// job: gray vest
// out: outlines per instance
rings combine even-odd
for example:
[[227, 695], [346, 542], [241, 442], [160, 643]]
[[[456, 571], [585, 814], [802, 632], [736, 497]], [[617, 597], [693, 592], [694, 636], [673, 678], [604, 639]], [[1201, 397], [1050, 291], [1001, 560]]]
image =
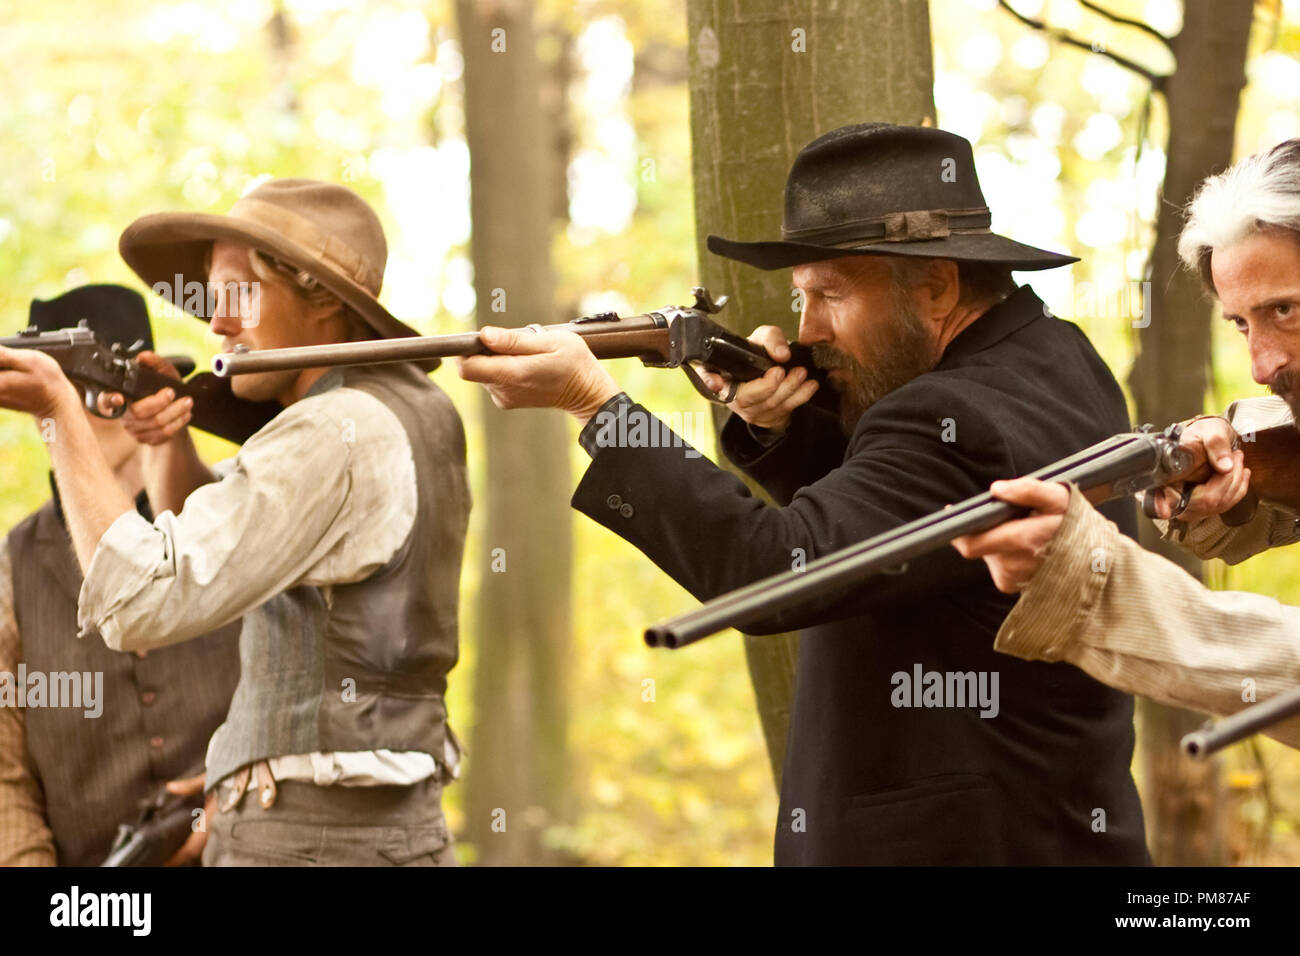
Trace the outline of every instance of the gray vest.
[[52, 501], [11, 530], [7, 540], [11, 558], [16, 619], [27, 673], [102, 672], [101, 716], [87, 718], [84, 708], [28, 707], [25, 711], [26, 738], [44, 794], [47, 817], [60, 865], [98, 865], [106, 857], [119, 823], [135, 821], [141, 802], [153, 796], [168, 780], [200, 772], [207, 743], [226, 713], [238, 676], [238, 621], [208, 635], [139, 656], [110, 650], [96, 633], [77, 640], [77, 604], [82, 578], [68, 535]]
[[[413, 365], [334, 369], [315, 383], [308, 396], [346, 385], [374, 396], [395, 414], [410, 441], [419, 495], [412, 533], [386, 566], [360, 582], [323, 589], [301, 585], [281, 593], [246, 615], [240, 640], [241, 676], [227, 720], [214, 735], [208, 752], [207, 769], [209, 785], [251, 762], [270, 757], [315, 752], [389, 750], [423, 752], [444, 759], [446, 675], [458, 657], [457, 610], [460, 568], [470, 505], [463, 428], [458, 414], [446, 395]], [[311, 500], [283, 502], [285, 508], [311, 508]]]

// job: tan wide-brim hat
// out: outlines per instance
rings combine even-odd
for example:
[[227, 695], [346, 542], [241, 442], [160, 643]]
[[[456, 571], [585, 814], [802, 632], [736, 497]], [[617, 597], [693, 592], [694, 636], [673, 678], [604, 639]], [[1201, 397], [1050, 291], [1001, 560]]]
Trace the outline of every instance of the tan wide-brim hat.
[[206, 283], [208, 276], [205, 261], [214, 240], [248, 245], [311, 275], [353, 309], [384, 339], [413, 336], [421, 334], [392, 315], [378, 302], [387, 256], [387, 246], [380, 220], [372, 208], [357, 194], [342, 186], [305, 179], [271, 179], [259, 185], [235, 203], [228, 215], [175, 212], [150, 214], [133, 221], [119, 239], [119, 253], [132, 270], [159, 295], [198, 318], [210, 321], [208, 295], [185, 295], [190, 282]]

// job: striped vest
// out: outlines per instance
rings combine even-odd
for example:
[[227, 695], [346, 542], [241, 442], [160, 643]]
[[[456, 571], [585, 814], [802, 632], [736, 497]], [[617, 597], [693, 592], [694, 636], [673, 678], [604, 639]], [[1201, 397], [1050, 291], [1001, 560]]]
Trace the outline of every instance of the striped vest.
[[238, 621], [210, 634], [141, 655], [110, 650], [96, 633], [77, 639], [77, 605], [82, 575], [61, 517], [53, 500], [15, 527], [7, 537], [12, 565], [15, 612], [27, 675], [84, 672], [103, 674], [99, 717], [87, 717], [85, 707], [26, 707], [26, 738], [44, 794], [47, 817], [60, 865], [99, 865], [107, 854], [119, 824], [137, 819], [141, 802], [153, 796], [168, 780], [200, 772], [207, 741], [225, 716], [238, 676]]

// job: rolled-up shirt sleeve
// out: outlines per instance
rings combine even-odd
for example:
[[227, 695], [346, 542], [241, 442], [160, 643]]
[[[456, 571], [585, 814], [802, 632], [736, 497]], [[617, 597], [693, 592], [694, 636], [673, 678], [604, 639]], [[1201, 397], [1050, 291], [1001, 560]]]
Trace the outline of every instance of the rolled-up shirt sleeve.
[[414, 465], [408, 440], [395, 415], [371, 395], [341, 387], [293, 404], [245, 445], [220, 480], [201, 486], [188, 497], [180, 514], [164, 512], [151, 523], [137, 513], [124, 514], [103, 534], [87, 570], [79, 600], [79, 624], [83, 632], [97, 628], [108, 646], [117, 650], [140, 650], [176, 643], [216, 629], [293, 586], [344, 584], [363, 579], [389, 561], [407, 538], [414, 523], [416, 495]]
[[[1073, 487], [1068, 511], [1043, 561], [998, 632], [995, 649], [1028, 660], [1066, 661], [1112, 687], [1174, 706], [1227, 715], [1300, 684], [1300, 609], [1251, 592], [1211, 591], [1177, 565], [1144, 549], [1123, 535]], [[1291, 746], [1300, 748], [1300, 717], [1293, 717], [1263, 732]]]

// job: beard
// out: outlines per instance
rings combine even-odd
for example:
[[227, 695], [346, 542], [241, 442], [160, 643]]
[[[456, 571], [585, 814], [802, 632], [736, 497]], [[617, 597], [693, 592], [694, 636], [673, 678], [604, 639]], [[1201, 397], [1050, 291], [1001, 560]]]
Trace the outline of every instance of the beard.
[[816, 365], [826, 370], [844, 369], [846, 374], [831, 381], [840, 393], [839, 413], [841, 428], [846, 436], [851, 436], [861, 416], [881, 398], [934, 367], [933, 351], [934, 343], [910, 298], [896, 289], [893, 318], [864, 339], [865, 353], [870, 356], [871, 365], [864, 365], [847, 353], [826, 343], [816, 343], [811, 346], [812, 357]]
[[1276, 375], [1268, 388], [1271, 393], [1283, 399], [1291, 410], [1297, 429], [1300, 429], [1300, 370], [1292, 369], [1286, 369]]

